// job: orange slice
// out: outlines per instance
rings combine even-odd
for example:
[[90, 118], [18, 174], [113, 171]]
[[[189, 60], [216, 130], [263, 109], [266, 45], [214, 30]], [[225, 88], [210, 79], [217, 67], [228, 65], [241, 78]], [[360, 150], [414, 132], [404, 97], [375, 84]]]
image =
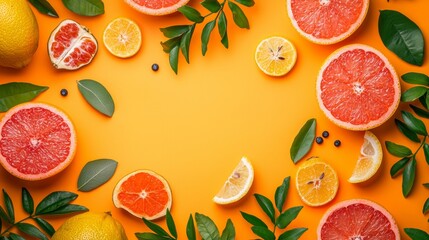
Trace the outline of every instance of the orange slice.
[[104, 31], [103, 37], [103, 41], [105, 46], [108, 50], [111, 53], [115, 56], [122, 58], [127, 58], [132, 56], [136, 54], [139, 50], [141, 46], [141, 41], [142, 41], [140, 28], [135, 22], [127, 18], [120, 17], [110, 22]]

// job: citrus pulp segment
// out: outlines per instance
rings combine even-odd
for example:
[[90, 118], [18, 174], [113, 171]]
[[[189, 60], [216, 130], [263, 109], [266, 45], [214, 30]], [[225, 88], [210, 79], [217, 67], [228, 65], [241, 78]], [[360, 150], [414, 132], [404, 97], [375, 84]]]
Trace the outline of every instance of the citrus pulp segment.
[[330, 165], [316, 157], [313, 157], [302, 164], [298, 169], [296, 175], [296, 186], [299, 195], [303, 202], [310, 206], [320, 206], [326, 204], [332, 200], [333, 200], [337, 193], [339, 185], [339, 181], [336, 172]]
[[11, 174], [21, 179], [33, 181], [45, 179], [55, 175], [67, 167], [71, 162], [74, 156], [76, 149], [76, 135], [74, 127], [70, 119], [65, 113], [50, 105], [39, 103], [23, 103], [12, 108], [5, 114], [0, 123], [0, 163]]
[[113, 199], [114, 205], [118, 208], [122, 208], [138, 218], [144, 218], [148, 220], [153, 220], [165, 216], [168, 208], [170, 210], [172, 203], [172, 194], [168, 183], [161, 175], [149, 170], [138, 170], [127, 175], [118, 182], [113, 192]]
[[188, 0], [153, 0], [149, 1], [145, 0], [124, 0], [126, 3], [138, 11], [148, 15], [152, 15], [157, 16], [170, 14], [176, 12], [178, 8], [179, 8], [185, 5], [190, 1]]
[[255, 56], [255, 60], [259, 68], [266, 74], [272, 76], [282, 76], [289, 72], [295, 64], [297, 57], [297, 52], [293, 44], [288, 40], [282, 37], [277, 37], [275, 36], [262, 40], [259, 44], [256, 49]]
[[308, 0], [287, 0], [287, 7], [288, 15], [294, 28], [303, 36], [307, 39], [318, 44], [333, 44], [341, 41], [348, 37], [357, 30], [364, 20], [367, 14], [370, 0], [352, 0], [348, 1], [336, 0], [322, 0], [318, 1]]
[[395, 221], [391, 214], [385, 209], [379, 205], [371, 201], [363, 199], [352, 199], [340, 202], [332, 206], [324, 215], [320, 221], [317, 231], [317, 239], [320, 240], [345, 239], [360, 239], [383, 240], [400, 240], [400, 234]]
[[382, 162], [383, 156], [382, 147], [380, 142], [376, 136], [370, 131], [365, 131], [364, 142], [361, 147], [360, 151], [360, 155], [358, 159], [351, 177], [347, 180], [350, 182], [353, 183], [358, 183], [363, 182], [369, 180], [373, 176], [374, 176], [377, 171], [380, 167]]
[[103, 42], [108, 51], [115, 56], [122, 58], [127, 58], [132, 56], [136, 54], [139, 50], [141, 46], [141, 32], [139, 26], [133, 21], [127, 18], [120, 17], [122, 18], [117, 18], [110, 22], [104, 31], [103, 36]]
[[387, 121], [394, 113], [399, 105], [401, 92], [399, 79], [393, 67], [382, 53], [375, 49], [369, 46], [361, 44], [352, 44], [343, 47], [337, 50], [329, 56], [321, 68], [317, 77], [316, 90], [319, 107], [330, 120], [337, 125], [343, 128], [351, 130], [368, 130], [376, 127]]
[[247, 194], [249, 190], [252, 185], [254, 177], [254, 172], [253, 167], [249, 160], [245, 157], [243, 157], [223, 185], [220, 190], [213, 199], [214, 202], [218, 204], [228, 204], [239, 201], [241, 199]]

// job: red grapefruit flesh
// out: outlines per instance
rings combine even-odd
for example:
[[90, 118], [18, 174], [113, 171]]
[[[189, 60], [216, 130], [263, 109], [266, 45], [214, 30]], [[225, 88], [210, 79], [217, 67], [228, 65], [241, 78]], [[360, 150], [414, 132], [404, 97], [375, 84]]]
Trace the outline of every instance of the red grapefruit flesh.
[[72, 20], [67, 19], [61, 22], [52, 32], [48, 41], [48, 53], [53, 66], [58, 69], [76, 70], [90, 63], [97, 53], [98, 48], [98, 44], [94, 36], [89, 31], [87, 28]]
[[319, 44], [333, 44], [341, 41], [345, 39], [358, 29], [366, 17], [369, 5], [369, 0], [293, 0], [287, 0], [287, 5], [288, 15], [294, 27], [299, 33], [312, 42]]
[[363, 240], [367, 239], [372, 240], [400, 240], [400, 234], [395, 221], [391, 214], [385, 209], [379, 205], [368, 200], [360, 199], [353, 199], [340, 202], [331, 207], [322, 218], [317, 229], [317, 240], [324, 240], [342, 239], [347, 240]]
[[329, 56], [320, 70], [317, 80], [316, 88], [317, 96], [320, 108], [331, 121], [343, 128], [353, 130], [368, 130], [376, 127], [387, 121], [394, 113], [399, 105], [401, 92], [399, 79], [393, 67], [382, 53], [369, 46], [360, 44], [352, 44], [339, 49]]
[[190, 1], [188, 0], [124, 0], [126, 3], [135, 9], [145, 14], [157, 16], [170, 14], [176, 12], [178, 8], [179, 8], [185, 5]]
[[60, 172], [70, 164], [74, 156], [76, 148], [76, 134], [72, 123], [66, 114], [54, 107], [46, 104], [38, 103], [24, 103], [14, 107], [7, 112], [0, 123], [0, 163], [11, 174], [21, 179], [32, 181], [45, 179], [54, 175]]

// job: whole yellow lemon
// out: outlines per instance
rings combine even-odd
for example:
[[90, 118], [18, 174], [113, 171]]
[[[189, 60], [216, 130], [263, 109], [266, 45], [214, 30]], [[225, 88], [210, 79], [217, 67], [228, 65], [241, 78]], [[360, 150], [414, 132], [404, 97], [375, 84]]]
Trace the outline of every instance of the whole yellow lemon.
[[39, 30], [36, 18], [29, 5], [26, 0], [0, 0], [0, 66], [14, 68], [22, 68], [29, 64], [38, 47], [39, 35]]
[[89, 212], [85, 212], [74, 216], [66, 220], [54, 234], [50, 240], [127, 240], [126, 234], [122, 225], [108, 213]]

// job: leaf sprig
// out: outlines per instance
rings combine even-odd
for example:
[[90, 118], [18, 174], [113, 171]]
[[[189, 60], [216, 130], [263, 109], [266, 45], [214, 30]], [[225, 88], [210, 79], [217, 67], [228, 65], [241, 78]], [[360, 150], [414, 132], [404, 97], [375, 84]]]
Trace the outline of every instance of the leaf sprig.
[[186, 5], [179, 8], [178, 11], [184, 15], [189, 20], [194, 23], [186, 25], [176, 25], [160, 29], [164, 35], [168, 40], [161, 43], [164, 52], [168, 53], [170, 66], [177, 75], [178, 71], [178, 64], [179, 52], [182, 52], [185, 59], [189, 64], [189, 50], [192, 37], [197, 24], [201, 24], [208, 18], [214, 16], [214, 18], [205, 24], [201, 34], [202, 50], [203, 57], [207, 52], [210, 36], [216, 25], [221, 38], [221, 43], [225, 48], [229, 48], [229, 43], [227, 31], [227, 18], [225, 12], [225, 5], [229, 8], [232, 13], [234, 23], [240, 28], [250, 29], [248, 20], [240, 5], [247, 7], [251, 7], [255, 4], [254, 0], [223, 0], [223, 2], [219, 2], [218, 0], [205, 0], [200, 3], [209, 13], [203, 16], [198, 10], [190, 6]]
[[[3, 189], [4, 208], [0, 205], [0, 238], [4, 239], [21, 240], [26, 239], [17, 233], [10, 231], [16, 227], [21, 232], [31, 236], [37, 239], [48, 240], [55, 232], [55, 230], [51, 224], [46, 220], [43, 217], [51, 215], [61, 215], [85, 211], [89, 210], [86, 207], [70, 203], [78, 197], [78, 195], [74, 193], [65, 191], [57, 191], [51, 193], [41, 200], [41, 201], [35, 208], [34, 201], [30, 193], [26, 188], [22, 188], [22, 206], [25, 212], [28, 213], [28, 216], [18, 221], [15, 218], [15, 213], [13, 201], [5, 190]], [[31, 219], [37, 224], [28, 223]]]

